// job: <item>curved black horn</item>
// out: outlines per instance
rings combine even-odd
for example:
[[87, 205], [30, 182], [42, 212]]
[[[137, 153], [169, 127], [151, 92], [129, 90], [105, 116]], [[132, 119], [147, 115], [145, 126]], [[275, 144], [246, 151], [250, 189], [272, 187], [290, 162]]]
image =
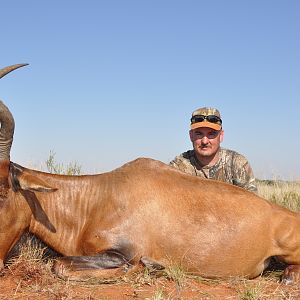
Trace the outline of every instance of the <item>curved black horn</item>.
[[10, 161], [10, 151], [13, 139], [14, 131], [15, 124], [14, 119], [11, 113], [4, 103], [0, 100], [0, 120], [1, 124], [0, 137], [0, 162], [6, 160]]
[[[8, 187], [8, 179], [10, 159], [10, 150], [12, 145], [14, 130], [14, 119], [11, 113], [7, 107], [6, 107], [2, 101], [0, 101], [0, 121], [1, 125], [0, 134], [0, 198], [3, 191], [3, 187]], [[0, 70], [0, 78], [1, 78], [12, 71], [18, 68], [28, 65], [29, 64], [17, 64], [6, 67]]]
[[4, 68], [0, 70], [0, 78], [4, 77], [5, 75], [18, 68], [29, 65], [27, 64], [14, 64], [16, 65], [12, 65]]
[[[0, 134], [0, 162], [3, 161], [9, 161], [10, 159], [10, 151], [12, 143], [14, 131], [14, 125], [15, 125], [13, 116], [12, 115], [8, 108], [6, 107], [2, 101], [0, 101], [0, 121], [1, 125]], [[16, 64], [4, 68], [0, 70], [0, 78], [1, 78], [12, 71], [18, 68], [28, 65], [29, 64]]]

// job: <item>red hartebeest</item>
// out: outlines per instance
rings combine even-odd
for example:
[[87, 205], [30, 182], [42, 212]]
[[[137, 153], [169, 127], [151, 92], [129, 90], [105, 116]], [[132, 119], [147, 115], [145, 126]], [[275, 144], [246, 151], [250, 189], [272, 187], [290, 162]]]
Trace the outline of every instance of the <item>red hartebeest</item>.
[[[180, 264], [188, 271], [207, 277], [219, 277], [242, 276], [253, 278], [261, 274], [273, 255], [289, 265], [284, 272], [284, 280], [288, 283], [298, 281], [300, 272], [300, 215], [265, 200], [250, 192], [232, 185], [211, 180], [202, 179], [185, 174], [155, 160], [142, 158], [129, 163], [111, 172], [96, 175], [76, 176], [55, 175], [24, 168], [10, 161], [10, 149], [13, 136], [14, 120], [7, 107], [1, 101], [0, 106], [0, 247], [0, 262], [2, 267], [7, 254], [26, 229], [30, 231], [63, 256], [56, 263], [55, 270], [58, 275], [73, 278], [84, 275], [102, 277], [117, 276], [133, 269], [140, 264], [160, 269], [170, 264]], [[0, 71], [0, 78], [14, 69], [23, 65], [15, 65]]]

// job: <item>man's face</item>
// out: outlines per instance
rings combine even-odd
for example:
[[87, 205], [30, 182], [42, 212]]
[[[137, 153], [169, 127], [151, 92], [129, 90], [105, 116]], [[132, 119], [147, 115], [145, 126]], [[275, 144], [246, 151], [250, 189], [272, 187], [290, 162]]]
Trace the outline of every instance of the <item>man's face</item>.
[[214, 156], [218, 150], [220, 146], [220, 144], [223, 140], [223, 136], [224, 134], [223, 130], [217, 131], [213, 129], [206, 127], [200, 127], [202, 128], [198, 128], [191, 130], [190, 131], [190, 139], [193, 144], [193, 147], [197, 155], [197, 156], [202, 157], [201, 156], [205, 157]]

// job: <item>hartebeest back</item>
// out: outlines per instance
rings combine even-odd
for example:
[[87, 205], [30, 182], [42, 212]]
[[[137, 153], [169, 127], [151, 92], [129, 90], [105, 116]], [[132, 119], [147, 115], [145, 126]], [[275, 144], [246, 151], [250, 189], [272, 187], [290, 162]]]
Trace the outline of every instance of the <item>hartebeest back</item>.
[[[253, 278], [261, 274], [268, 264], [272, 255], [289, 264], [283, 277], [286, 282], [293, 282], [299, 279], [300, 249], [300, 215], [269, 202], [246, 190], [224, 183], [191, 176], [180, 172], [158, 161], [142, 158], [129, 163], [111, 172], [96, 175], [76, 176], [55, 175], [24, 168], [10, 161], [9, 155], [13, 134], [14, 123], [12, 115], [1, 101], [0, 106], [1, 137], [0, 142], [0, 181], [1, 185], [0, 212], [0, 261], [2, 265], [7, 254], [22, 234], [27, 229], [64, 256], [56, 261], [55, 270], [59, 276], [71, 278], [86, 276], [108, 277], [123, 274], [142, 264], [154, 268], [162, 268], [170, 264], [179, 264], [188, 271], [207, 277], [219, 277], [242, 276]], [[23, 65], [18, 65], [0, 71], [0, 78], [11, 70]]]

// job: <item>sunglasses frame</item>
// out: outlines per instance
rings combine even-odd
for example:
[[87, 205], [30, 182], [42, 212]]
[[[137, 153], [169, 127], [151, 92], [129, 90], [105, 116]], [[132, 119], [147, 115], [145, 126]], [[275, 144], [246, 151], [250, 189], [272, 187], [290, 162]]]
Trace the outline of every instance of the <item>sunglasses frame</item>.
[[[191, 120], [191, 124], [192, 124], [200, 122], [204, 122], [206, 120], [211, 123], [218, 124], [216, 123], [222, 124], [222, 122], [221, 118], [215, 115], [194, 115], [196, 116], [192, 116]], [[201, 120], [198, 119], [202, 118], [201, 119]]]

